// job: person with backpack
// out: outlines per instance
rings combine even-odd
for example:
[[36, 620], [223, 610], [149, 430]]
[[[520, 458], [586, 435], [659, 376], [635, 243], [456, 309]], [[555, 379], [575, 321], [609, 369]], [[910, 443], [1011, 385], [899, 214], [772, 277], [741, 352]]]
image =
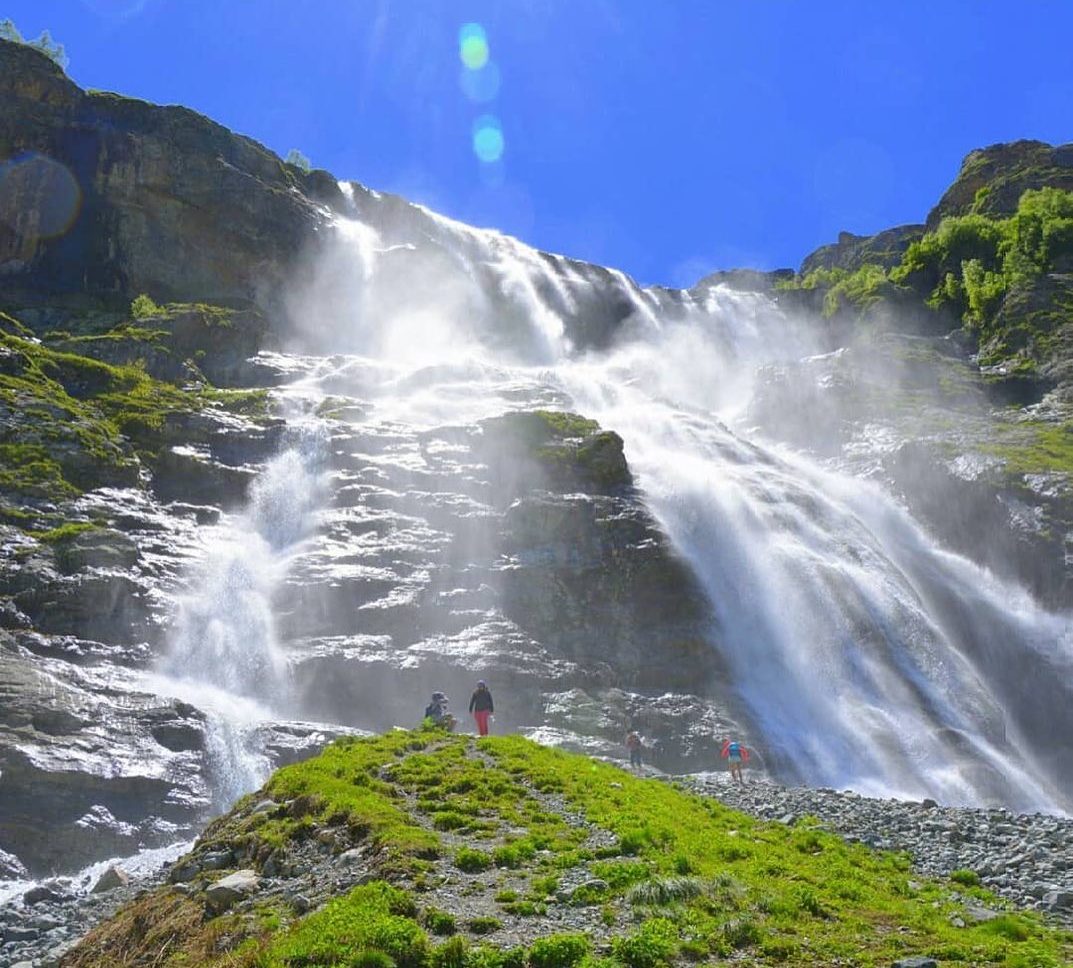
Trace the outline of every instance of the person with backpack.
[[737, 741], [726, 738], [723, 743], [721, 751], [721, 757], [727, 760], [731, 775], [737, 782], [744, 783], [742, 768], [744, 764], [748, 762], [749, 752], [744, 745]]
[[629, 751], [631, 768], [640, 769], [643, 765], [642, 754], [643, 746], [643, 742], [640, 736], [634, 729], [627, 733], [625, 740], [625, 745]]
[[485, 681], [479, 680], [470, 700], [469, 709], [475, 720], [479, 736], [487, 736], [489, 732], [489, 720], [494, 712], [494, 702]]
[[444, 693], [437, 691], [432, 693], [431, 700], [425, 709], [425, 718], [431, 721], [433, 725], [453, 729], [453, 719], [448, 708], [448, 699]]

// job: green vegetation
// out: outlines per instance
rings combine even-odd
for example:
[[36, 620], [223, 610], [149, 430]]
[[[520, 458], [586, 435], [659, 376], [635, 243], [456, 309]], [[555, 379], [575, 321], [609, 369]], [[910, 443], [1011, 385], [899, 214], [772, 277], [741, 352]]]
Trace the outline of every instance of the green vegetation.
[[461, 870], [468, 873], [475, 873], [486, 870], [492, 866], [492, 857], [486, 852], [465, 847], [458, 849], [455, 855], [455, 865]]
[[161, 308], [145, 293], [139, 295], [132, 301], [130, 309], [132, 317], [139, 320], [158, 315], [161, 313]]
[[25, 39], [12, 20], [5, 19], [0, 22], [0, 40], [4, 40], [22, 44], [34, 48], [47, 56], [63, 70], [68, 67], [69, 61], [64, 45], [54, 41], [46, 28], [36, 39], [30, 40]]
[[961, 869], [950, 872], [950, 879], [955, 882], [966, 886], [975, 887], [980, 886], [981, 881], [979, 876], [975, 871], [968, 869]]
[[260, 968], [293, 968], [298, 965], [332, 965], [349, 964], [373, 951], [386, 955], [397, 968], [428, 968], [431, 949], [427, 935], [413, 918], [413, 904], [408, 894], [383, 882], [377, 882], [355, 888], [347, 895], [329, 902], [324, 908], [302, 920], [289, 932], [269, 947], [257, 962]]
[[292, 148], [288, 153], [284, 160], [286, 164], [294, 166], [306, 174], [310, 173], [314, 169], [310, 160], [303, 152], [296, 148]]
[[999, 425], [994, 440], [981, 446], [981, 451], [1003, 459], [1008, 472], [1016, 474], [1029, 474], [1055, 472], [1073, 473], [1073, 423], [1046, 423], [1038, 421], [1027, 421], [1014, 424]]
[[455, 917], [448, 912], [437, 908], [427, 908], [422, 915], [423, 921], [429, 931], [436, 935], [447, 936], [455, 934], [458, 929]]
[[[227, 391], [200, 384], [184, 388], [151, 376], [138, 364], [116, 365], [39, 342], [6, 315], [0, 328], [0, 415], [4, 415], [4, 435], [0, 442], [0, 494], [18, 507], [28, 501], [60, 503], [98, 485], [129, 486], [138, 482], [140, 464], [152, 461], [171, 438], [168, 418], [218, 407], [254, 417], [264, 416], [268, 397], [264, 391]], [[44, 511], [24, 518], [30, 528], [44, 531], [63, 520]], [[69, 341], [80, 348], [82, 342], [119, 338], [112, 334]], [[124, 331], [124, 336], [153, 338], [150, 332], [135, 328]], [[3, 517], [12, 521], [12, 508], [3, 508]]]
[[[317, 758], [279, 770], [267, 787], [209, 828], [200, 848], [242, 845], [258, 857], [312, 838], [326, 825], [372, 847], [381, 880], [362, 885], [303, 918], [277, 912], [251, 925], [224, 917], [187, 923], [157, 964], [175, 967], [197, 963], [216, 968], [310, 968], [359, 964], [382, 968], [384, 955], [402, 968], [656, 968], [681, 962], [733, 957], [759, 964], [881, 966], [917, 953], [971, 966], [1059, 966], [1073, 956], [1073, 937], [1049, 928], [1034, 914], [1006, 913], [989, 922], [958, 927], [966, 887], [976, 902], [996, 903], [987, 892], [956, 875], [955, 884], [911, 881], [907, 858], [846, 843], [806, 818], [793, 826], [763, 823], [665, 783], [637, 778], [615, 767], [511, 737], [473, 738], [425, 730], [339, 740]], [[596, 958], [589, 935], [549, 933], [543, 899], [555, 890], [561, 869], [606, 882], [602, 906], [592, 911], [591, 927], [610, 943], [610, 957]], [[117, 951], [158, 952], [165, 941], [156, 911], [186, 912], [162, 902], [139, 909], [140, 921], [125, 913], [90, 937], [81, 952], [101, 951], [98, 961], [79, 953], [73, 968], [99, 968]], [[450, 874], [459, 897], [491, 900], [489, 878], [506, 877], [525, 883], [539, 903], [505, 887], [494, 895], [500, 916], [431, 908], [419, 912], [406, 882], [419, 886], [433, 869]], [[446, 850], [429, 818], [447, 813], [480, 821], [471, 839], [492, 841], [478, 865], [465, 862], [457, 826], [444, 833], [455, 849]], [[190, 955], [212, 949], [206, 935], [224, 920], [236, 938], [230, 952], [195, 961]], [[534, 848], [516, 855], [523, 863], [506, 874], [489, 874], [496, 847], [522, 844]], [[503, 949], [466, 940], [499, 931], [511, 916], [510, 932], [525, 939], [525, 948]], [[618, 843], [597, 853], [583, 846], [595, 828], [615, 835]], [[252, 814], [252, 803], [267, 794], [281, 806]], [[426, 932], [447, 934], [455, 936], [435, 947]], [[156, 949], [137, 947], [151, 937]]]
[[823, 314], [830, 317], [845, 312], [863, 313], [883, 300], [923, 298], [930, 307], [960, 319], [983, 347], [981, 365], [1010, 365], [1012, 375], [1031, 373], [1051, 350], [1056, 330], [1066, 322], [1073, 307], [1073, 293], [1067, 289], [1052, 293], [1040, 283], [1049, 272], [1073, 269], [1073, 192], [1048, 187], [1024, 191], [1015, 212], [1003, 218], [985, 214], [988, 186], [982, 188], [970, 213], [944, 218], [935, 229], [909, 244], [899, 263], [888, 270], [876, 263], [867, 263], [852, 271], [822, 268], [778, 284], [778, 288], [823, 292]]
[[552, 934], [552, 935], [536, 940], [529, 949], [528, 962], [530, 968], [574, 968], [588, 953], [591, 946], [588, 938], [584, 935], [572, 933]]

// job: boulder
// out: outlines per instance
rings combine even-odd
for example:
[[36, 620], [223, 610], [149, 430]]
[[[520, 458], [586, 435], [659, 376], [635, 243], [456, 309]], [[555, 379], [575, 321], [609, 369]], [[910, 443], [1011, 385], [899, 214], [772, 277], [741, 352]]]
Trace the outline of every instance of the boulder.
[[130, 879], [129, 873], [113, 865], [108, 867], [98, 879], [91, 890], [93, 894], [108, 892], [127, 885]]
[[261, 879], [253, 869], [243, 869], [225, 877], [209, 886], [205, 892], [206, 901], [211, 913], [218, 914], [227, 910], [237, 903], [250, 897], [259, 890]]

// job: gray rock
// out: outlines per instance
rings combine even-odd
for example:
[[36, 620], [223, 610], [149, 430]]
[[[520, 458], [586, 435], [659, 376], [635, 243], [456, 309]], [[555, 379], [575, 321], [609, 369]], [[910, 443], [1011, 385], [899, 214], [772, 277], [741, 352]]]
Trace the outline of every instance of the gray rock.
[[234, 856], [231, 850], [208, 851], [199, 858], [201, 870], [219, 870], [231, 866], [234, 860]]
[[33, 887], [24, 893], [22, 899], [24, 904], [32, 906], [44, 902], [55, 902], [63, 900], [65, 895], [47, 884], [44, 884]]
[[261, 879], [256, 872], [250, 869], [245, 869], [223, 878], [208, 887], [205, 892], [206, 900], [210, 909], [217, 914], [227, 910], [235, 904], [251, 896], [260, 889]]
[[1048, 891], [1042, 898], [1043, 907], [1049, 911], [1056, 911], [1069, 909], [1073, 909], [1073, 891], [1065, 890]]
[[278, 805], [276, 802], [270, 799], [261, 800], [250, 813], [254, 815], [267, 812], [275, 809]]
[[191, 881], [197, 876], [200, 871], [199, 865], [192, 861], [186, 861], [178, 864], [172, 868], [168, 879], [173, 883], [183, 883]]
[[113, 890], [127, 885], [130, 879], [128, 873], [112, 865], [98, 879], [92, 889], [92, 893], [101, 893]]
[[915, 956], [908, 958], [899, 960], [893, 963], [893, 968], [938, 968], [938, 963], [935, 959], [924, 956]]

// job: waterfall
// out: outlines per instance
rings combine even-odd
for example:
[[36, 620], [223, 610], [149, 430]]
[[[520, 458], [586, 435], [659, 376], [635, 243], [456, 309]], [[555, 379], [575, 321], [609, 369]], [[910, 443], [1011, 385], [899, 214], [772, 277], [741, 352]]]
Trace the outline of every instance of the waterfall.
[[286, 658], [278, 643], [272, 605], [274, 593], [284, 579], [292, 553], [311, 532], [322, 493], [323, 443], [315, 425], [294, 429], [295, 440], [268, 463], [252, 485], [246, 509], [209, 532], [205, 556], [192, 578], [190, 592], [181, 599], [167, 650], [157, 666], [166, 681], [157, 687], [195, 704], [206, 713], [206, 754], [212, 798], [217, 809], [225, 809], [239, 796], [257, 787], [268, 775], [270, 764], [264, 755], [250, 745], [250, 734], [258, 724], [287, 717], [292, 704]]
[[[577, 410], [620, 434], [645, 502], [708, 596], [714, 618], [709, 637], [774, 767], [782, 777], [877, 795], [931, 796], [953, 804], [997, 803], [1026, 810], [1073, 810], [1071, 781], [1054, 749], [1073, 724], [1073, 622], [1039, 607], [1026, 593], [943, 548], [878, 485], [844, 474], [765, 438], [748, 420], [758, 367], [804, 359], [825, 350], [808, 327], [784, 316], [767, 297], [714, 287], [687, 293], [641, 288], [622, 274], [537, 252], [496, 232], [473, 229], [400, 202], [385, 215], [376, 196], [351, 191], [352, 209], [289, 299], [295, 351], [317, 356], [298, 383], [280, 392], [312, 413], [333, 394], [344, 393], [372, 414], [369, 433], [416, 433], [536, 406]], [[297, 549], [310, 540], [326, 477], [308, 441], [287, 448], [264, 468], [245, 510], [212, 532], [205, 560], [178, 612], [170, 648], [159, 669], [210, 715], [209, 756], [219, 805], [252, 788], [265, 775], [266, 761], [247, 742], [252, 724], [289, 714], [287, 663], [276, 634], [273, 599]], [[375, 457], [361, 454], [356, 463], [376, 475]]]
[[[1073, 807], [1070, 777], [1060, 775], [1046, 754], [1065, 726], [1039, 717], [1031, 684], [1044, 688], [1060, 719], [1073, 700], [1073, 637], [1069, 617], [1045, 612], [1023, 592], [942, 548], [877, 485], [840, 474], [764, 439], [744, 422], [757, 366], [820, 352], [806, 328], [783, 316], [766, 297], [714, 288], [689, 294], [641, 289], [622, 275], [534, 252], [493, 232], [476, 231], [414, 208], [398, 223], [376, 225], [376, 266], [369, 272], [369, 232], [343, 229], [338, 247], [298, 299], [305, 315], [324, 322], [341, 350], [356, 351], [397, 377], [380, 385], [378, 404], [396, 420], [425, 426], [473, 421], [536, 400], [554, 399], [620, 433], [648, 506], [703, 584], [716, 619], [710, 636], [731, 670], [733, 683], [782, 775], [813, 784], [853, 788], [869, 794], [940, 798], [949, 804], [1000, 803], [1023, 809], [1059, 810]], [[450, 379], [438, 380], [429, 364], [450, 363]]]

